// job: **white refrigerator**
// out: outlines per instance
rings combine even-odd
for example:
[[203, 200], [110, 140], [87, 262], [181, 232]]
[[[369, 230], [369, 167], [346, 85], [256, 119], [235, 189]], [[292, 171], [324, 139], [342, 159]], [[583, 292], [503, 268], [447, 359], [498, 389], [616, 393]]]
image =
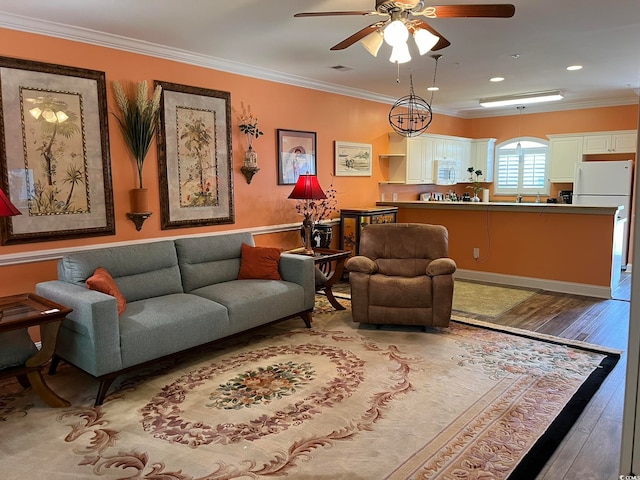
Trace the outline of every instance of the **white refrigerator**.
[[615, 247], [614, 255], [620, 254], [619, 264], [626, 266], [629, 231], [631, 196], [633, 173], [633, 160], [625, 161], [585, 161], [576, 163], [573, 191], [573, 204], [592, 206], [623, 206], [624, 208], [618, 212], [618, 221], [615, 228], [622, 230], [621, 239]]

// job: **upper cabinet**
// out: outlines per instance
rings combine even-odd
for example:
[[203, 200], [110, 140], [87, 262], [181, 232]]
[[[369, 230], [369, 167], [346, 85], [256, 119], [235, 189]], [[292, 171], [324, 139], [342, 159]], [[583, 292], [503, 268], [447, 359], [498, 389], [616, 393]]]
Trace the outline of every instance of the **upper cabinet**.
[[404, 137], [393, 133], [389, 135], [389, 148], [390, 154], [380, 156], [388, 158], [389, 166], [389, 183], [420, 184], [433, 183], [433, 160], [432, 156], [433, 152], [432, 144], [429, 140], [422, 136], [412, 137]]
[[476, 139], [472, 140], [470, 147], [471, 148], [470, 163], [467, 167], [463, 165], [463, 174], [467, 177], [465, 181], [470, 182], [467, 170], [468, 166], [472, 166], [476, 170], [480, 170], [484, 173], [480, 179], [483, 182], [493, 182], [493, 168], [495, 152], [495, 138], [486, 138], [482, 139]]
[[576, 163], [582, 160], [583, 139], [583, 135], [549, 135], [549, 148], [550, 174], [549, 178], [551, 183], [562, 183], [573, 182]]
[[582, 161], [584, 155], [623, 153], [636, 153], [637, 132], [631, 131], [619, 131], [584, 133], [561, 135], [549, 135], [550, 182], [561, 183], [570, 183], [574, 181], [575, 163]]
[[[440, 135], [427, 135], [426, 138], [431, 138], [433, 142], [433, 160], [440, 166], [446, 165], [449, 170], [454, 170], [455, 181], [448, 181], [446, 184], [468, 181], [468, 176], [466, 170], [471, 163], [471, 139], [460, 137], [456, 137]], [[439, 170], [436, 174], [438, 179], [443, 178]]]
[[621, 153], [635, 153], [637, 145], [637, 133], [632, 131], [622, 131], [620, 132], [601, 132], [597, 134], [587, 135], [584, 136], [582, 153], [585, 155], [596, 154]]

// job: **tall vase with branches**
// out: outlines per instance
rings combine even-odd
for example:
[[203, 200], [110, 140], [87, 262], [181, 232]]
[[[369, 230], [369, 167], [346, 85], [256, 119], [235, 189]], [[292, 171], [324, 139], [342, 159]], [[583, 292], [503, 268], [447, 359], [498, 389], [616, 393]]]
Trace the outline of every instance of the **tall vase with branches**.
[[[126, 143], [134, 159], [138, 173], [138, 189], [143, 191], [143, 165], [157, 128], [161, 93], [161, 88], [158, 84], [150, 98], [147, 80], [136, 83], [135, 94], [129, 95], [121, 83], [116, 81], [112, 83], [117, 105], [120, 111], [120, 116], [114, 114], [117, 120]], [[146, 210], [144, 206], [132, 207], [132, 209], [139, 211]]]

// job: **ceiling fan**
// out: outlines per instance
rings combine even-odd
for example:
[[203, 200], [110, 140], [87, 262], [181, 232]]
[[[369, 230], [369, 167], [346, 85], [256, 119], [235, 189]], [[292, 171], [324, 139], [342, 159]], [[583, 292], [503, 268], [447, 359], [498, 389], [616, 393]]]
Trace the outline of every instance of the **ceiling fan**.
[[425, 6], [424, 1], [418, 0], [376, 0], [375, 11], [304, 12], [295, 14], [294, 17], [340, 16], [356, 15], [388, 17], [372, 24], [362, 29], [330, 48], [330, 50], [342, 50], [362, 40], [365, 47], [375, 57], [383, 40], [394, 48], [390, 61], [401, 63], [410, 59], [406, 43], [409, 33], [413, 35], [421, 55], [430, 50], [434, 51], [449, 47], [450, 42], [419, 17], [434, 18], [458, 18], [473, 17], [506, 18], [512, 17], [515, 12], [515, 6], [511, 4], [471, 4], [432, 6]]

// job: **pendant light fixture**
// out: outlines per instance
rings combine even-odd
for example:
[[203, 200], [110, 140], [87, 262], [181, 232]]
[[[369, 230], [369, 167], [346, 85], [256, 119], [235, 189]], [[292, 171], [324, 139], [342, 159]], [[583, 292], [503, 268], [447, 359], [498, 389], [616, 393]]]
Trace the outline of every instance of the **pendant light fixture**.
[[[393, 105], [389, 113], [389, 122], [394, 131], [400, 135], [407, 137], [417, 136], [426, 131], [430, 124], [433, 116], [431, 105], [422, 98], [414, 94], [412, 75], [410, 75], [410, 91], [409, 95], [401, 98]], [[438, 60], [443, 55], [432, 55], [436, 62], [434, 73], [433, 84], [435, 87]], [[434, 90], [431, 90], [431, 103], [433, 100]]]
[[519, 158], [522, 154], [522, 147], [521, 142], [520, 140], [522, 135], [521, 132], [522, 117], [522, 113], [525, 108], [524, 104], [516, 107], [519, 112], [519, 122], [518, 141], [516, 147], [516, 153]]

